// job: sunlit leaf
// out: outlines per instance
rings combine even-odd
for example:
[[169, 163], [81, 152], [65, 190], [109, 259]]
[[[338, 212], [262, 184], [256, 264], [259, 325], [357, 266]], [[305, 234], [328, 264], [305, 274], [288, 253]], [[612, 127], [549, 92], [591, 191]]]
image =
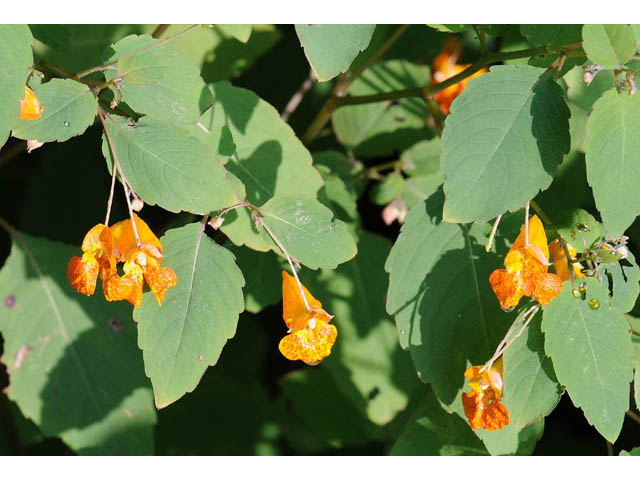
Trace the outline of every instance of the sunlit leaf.
[[612, 69], [621, 66], [629, 60], [635, 52], [637, 47], [636, 40], [633, 29], [628, 25], [604, 24], [590, 24], [583, 27], [582, 34], [584, 40], [583, 46], [590, 60], [608, 69]]
[[0, 326], [4, 342], [3, 361], [10, 376], [9, 397], [17, 403], [26, 417], [32, 419], [47, 436], [59, 436], [78, 453], [94, 455], [140, 455], [153, 453], [153, 427], [155, 416], [149, 383], [145, 377], [139, 351], [135, 343], [135, 328], [131, 319], [131, 307], [121, 302], [108, 303], [99, 292], [90, 298], [79, 294], [69, 285], [66, 275], [66, 265], [69, 259], [80, 252], [79, 245], [73, 247], [20, 233], [19, 239], [14, 242], [11, 254], [0, 273], [0, 297], [4, 303]]
[[609, 306], [609, 291], [594, 278], [582, 279], [587, 288], [586, 299], [575, 298], [570, 288], [565, 288], [544, 310], [542, 329], [545, 335], [545, 350], [551, 358], [559, 382], [565, 386], [574, 404], [582, 409], [588, 421], [610, 442], [614, 442], [618, 436], [629, 404], [629, 384], [633, 375], [631, 364], [632, 346], [627, 324], [621, 312]]
[[346, 71], [358, 54], [367, 47], [375, 29], [375, 25], [354, 24], [356, 25], [341, 24], [309, 25], [297, 24], [295, 28], [307, 58], [316, 75], [320, 81], [326, 81]]
[[217, 24], [214, 26], [227, 35], [235, 38], [243, 43], [247, 43], [251, 35], [252, 31], [252, 24]]
[[36, 87], [34, 91], [44, 109], [40, 118], [36, 120], [20, 120], [13, 132], [14, 137], [25, 139], [34, 139], [42, 142], [65, 141], [74, 136], [82, 134], [93, 122], [97, 113], [98, 101], [87, 85], [68, 79], [53, 79]]
[[563, 210], [554, 217], [554, 222], [558, 235], [566, 242], [570, 244], [580, 254], [590, 247], [600, 238], [601, 233], [600, 225], [595, 218], [586, 211], [582, 209]]
[[[244, 195], [241, 184], [235, 181], [222, 164], [225, 159], [212, 151], [207, 146], [184, 129], [163, 121], [144, 118], [134, 125], [130, 125], [121, 117], [108, 117], [107, 123], [121, 167], [134, 190], [145, 202], [152, 205], [156, 204], [172, 212], [178, 212], [182, 210], [203, 214], [229, 206], [241, 201]], [[112, 155], [106, 136], [103, 134], [103, 153], [111, 165]]]
[[545, 70], [524, 65], [493, 66], [490, 72], [470, 81], [467, 88], [453, 102], [450, 115], [446, 119], [442, 140], [442, 152], [441, 161], [446, 199], [444, 210], [444, 220], [452, 222], [486, 221], [508, 210], [515, 211], [536, 195], [540, 190], [548, 188], [562, 156], [569, 151], [569, 111], [562, 97], [562, 91], [549, 75], [542, 77]]
[[329, 209], [313, 198], [297, 195], [281, 195], [273, 198], [260, 208], [264, 218], [264, 222], [282, 244], [291, 256], [310, 268], [334, 268], [341, 263], [351, 259], [357, 252], [355, 243], [345, 224], [339, 220], [333, 220], [333, 214]]
[[606, 279], [609, 284], [609, 288], [612, 293], [611, 304], [614, 308], [624, 313], [628, 312], [632, 310], [640, 293], [640, 269], [637, 264], [634, 256], [631, 252], [627, 252], [627, 258], [614, 263], [601, 265], [603, 272], [607, 274]]
[[0, 149], [8, 138], [9, 132], [19, 122], [20, 106], [20, 101], [25, 95], [24, 87], [26, 83], [27, 70], [33, 63], [33, 56], [31, 46], [33, 40], [29, 28], [25, 25], [0, 25], [0, 74], [0, 124]]
[[162, 265], [173, 269], [178, 279], [177, 285], [168, 290], [163, 304], [160, 308], [150, 292], [144, 293], [142, 307], [134, 310], [134, 318], [138, 324], [138, 343], [144, 354], [145, 372], [151, 378], [157, 407], [162, 408], [176, 401], [185, 394], [194, 390], [207, 367], [215, 365], [227, 340], [234, 336], [239, 314], [244, 308], [242, 290], [244, 279], [231, 253], [208, 238], [204, 233], [204, 226], [198, 223], [168, 231], [162, 238], [164, 259]]
[[[133, 110], [151, 117], [182, 125], [196, 123], [202, 111], [212, 103], [211, 95], [200, 76], [199, 68], [172, 47], [171, 43], [163, 43], [147, 35], [138, 36], [130, 35], [115, 43], [105, 51], [104, 58], [105, 62], [115, 62], [128, 52], [141, 51], [152, 52], [152, 57], [133, 56], [139, 60], [157, 59], [164, 65], [170, 66], [161, 78], [156, 78], [156, 82], [149, 84], [140, 84], [128, 81], [127, 77], [123, 77], [121, 92], [124, 100]], [[120, 74], [120, 70], [104, 70], [106, 81], [114, 80]]]
[[640, 96], [636, 95], [630, 96], [626, 93], [611, 89], [603, 94], [601, 98], [595, 103], [587, 124], [587, 130], [585, 144], [587, 176], [593, 191], [594, 198], [608, 235], [619, 236], [630, 226], [640, 212], [640, 168], [638, 168], [640, 155]]

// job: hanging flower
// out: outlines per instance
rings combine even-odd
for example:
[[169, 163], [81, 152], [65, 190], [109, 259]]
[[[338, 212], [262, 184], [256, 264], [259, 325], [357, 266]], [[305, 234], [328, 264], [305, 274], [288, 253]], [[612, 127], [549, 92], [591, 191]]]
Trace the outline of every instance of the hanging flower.
[[489, 279], [492, 287], [503, 309], [508, 310], [515, 308], [522, 296], [534, 297], [540, 304], [546, 305], [562, 291], [562, 279], [557, 275], [547, 272], [549, 264], [549, 253], [545, 231], [540, 219], [534, 215], [529, 221], [529, 245], [525, 247], [525, 231], [524, 227], [506, 256], [505, 261], [506, 269], [499, 269], [492, 272]]
[[[553, 263], [555, 268], [555, 272], [564, 282], [570, 279], [569, 267], [565, 252], [560, 241], [555, 239], [548, 247], [553, 258]], [[573, 263], [574, 273], [576, 278], [585, 276], [582, 272], [582, 265], [579, 263]], [[567, 243], [567, 250], [568, 250], [572, 260], [576, 260], [577, 250]]]
[[469, 385], [471, 393], [462, 393], [463, 408], [473, 430], [480, 428], [487, 430], [499, 430], [509, 424], [509, 414], [507, 409], [500, 401], [502, 396], [503, 382], [503, 363], [501, 356], [489, 369], [478, 366], [469, 367], [463, 375], [469, 379]]
[[44, 109], [44, 108], [40, 103], [38, 99], [32, 90], [27, 86], [25, 86], [25, 96], [20, 102], [20, 119], [27, 120], [35, 120], [40, 118]]
[[114, 224], [111, 228], [114, 244], [114, 254], [118, 261], [124, 262], [123, 270], [124, 276], [112, 275], [103, 285], [106, 299], [110, 301], [119, 300], [127, 300], [137, 307], [141, 306], [144, 279], [145, 279], [160, 306], [167, 290], [177, 284], [177, 278], [175, 272], [167, 267], [159, 267], [163, 257], [161, 243], [144, 221], [134, 214], [135, 223], [140, 241], [140, 246], [137, 242], [132, 222], [128, 219]]
[[337, 330], [335, 326], [328, 323], [333, 317], [324, 310], [321, 303], [313, 297], [305, 287], [301, 286], [310, 308], [308, 310], [300, 291], [300, 287], [295, 278], [283, 270], [282, 274], [283, 280], [282, 288], [283, 296], [283, 318], [288, 328], [288, 334], [280, 341], [279, 350], [288, 360], [301, 360], [310, 365], [316, 365], [329, 355], [337, 337]]
[[[462, 65], [455, 63], [459, 57], [461, 52], [460, 48], [455, 39], [452, 35], [447, 42], [443, 51], [437, 55], [433, 62], [431, 72], [431, 80], [432, 84], [440, 83], [467, 69], [470, 65]], [[450, 106], [454, 99], [465, 89], [468, 82], [472, 79], [488, 72], [488, 69], [485, 67], [455, 84], [433, 95], [433, 99], [437, 102], [440, 107], [445, 114], [450, 114]]]
[[116, 273], [116, 261], [114, 257], [114, 245], [111, 230], [106, 226], [102, 224], [98, 224], [90, 229], [90, 231], [84, 237], [82, 245], [83, 257], [73, 256], [68, 263], [67, 276], [70, 284], [80, 293], [87, 295], [93, 295], [96, 285], [97, 278], [99, 272], [103, 282], [112, 275]]
[[[74, 257], [69, 261], [67, 275], [70, 283], [79, 293], [90, 295], [94, 294], [98, 273], [102, 281], [104, 296], [109, 301], [127, 300], [137, 307], [141, 305], [144, 279], [146, 281], [160, 305], [167, 289], [178, 284], [175, 272], [169, 268], [160, 266], [163, 257], [161, 242], [143, 221], [134, 213], [135, 222], [140, 240], [140, 245], [138, 245], [131, 220], [127, 219], [110, 227], [100, 224], [93, 227], [86, 235], [82, 245], [83, 257]], [[123, 276], [118, 275], [116, 265], [124, 261]]]

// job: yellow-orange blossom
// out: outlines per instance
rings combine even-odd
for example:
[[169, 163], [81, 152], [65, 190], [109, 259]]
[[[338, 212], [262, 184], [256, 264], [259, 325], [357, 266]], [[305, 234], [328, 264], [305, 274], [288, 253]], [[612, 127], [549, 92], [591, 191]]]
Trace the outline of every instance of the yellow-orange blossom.
[[283, 298], [283, 318], [289, 330], [289, 334], [280, 341], [279, 350], [288, 360], [301, 360], [310, 365], [316, 365], [329, 355], [337, 337], [337, 330], [335, 326], [328, 323], [333, 317], [324, 310], [321, 303], [310, 294], [306, 287], [301, 285], [310, 308], [308, 310], [300, 291], [300, 287], [295, 278], [283, 270], [282, 274], [283, 280], [282, 286]]
[[[163, 302], [166, 291], [177, 284], [177, 277], [172, 269], [160, 266], [163, 256], [161, 243], [144, 221], [134, 214], [135, 222], [140, 240], [140, 245], [137, 244], [132, 222], [128, 219], [117, 223], [110, 227], [100, 224], [93, 227], [86, 235], [82, 245], [83, 257], [72, 257], [68, 265], [67, 275], [70, 283], [79, 293], [90, 295], [94, 294], [98, 273], [101, 277], [105, 298], [109, 301], [127, 300], [138, 308], [141, 304], [144, 279], [146, 281], [159, 304]], [[124, 276], [118, 275], [116, 267], [117, 262], [124, 262]]]

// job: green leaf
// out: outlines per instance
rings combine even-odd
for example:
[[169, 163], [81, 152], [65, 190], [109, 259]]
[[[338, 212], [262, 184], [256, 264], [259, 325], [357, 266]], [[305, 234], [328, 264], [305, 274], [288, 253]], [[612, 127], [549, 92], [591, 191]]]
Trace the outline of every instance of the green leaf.
[[[585, 300], [575, 298], [570, 288], [565, 288], [544, 310], [542, 329], [545, 334], [545, 350], [552, 360], [558, 380], [565, 386], [574, 404], [583, 410], [588, 421], [608, 440], [613, 443], [618, 436], [629, 404], [629, 384], [633, 375], [631, 366], [632, 346], [627, 324], [621, 312], [609, 306], [609, 291], [594, 278], [585, 278], [587, 293]], [[591, 308], [592, 300], [597, 300], [600, 305], [598, 309]]]
[[167, 63], [167, 59], [158, 54], [157, 50], [134, 50], [124, 53], [119, 59], [117, 63], [117, 69], [118, 75], [125, 83], [129, 83], [137, 85], [146, 85], [155, 83], [163, 78], [167, 70], [171, 65]]
[[391, 248], [390, 242], [385, 238], [363, 231], [360, 238], [357, 257], [333, 270], [325, 269], [315, 272], [305, 270], [301, 271], [301, 280], [313, 295], [321, 301], [325, 310], [335, 316], [333, 322], [338, 330], [338, 339], [330, 356], [322, 364], [334, 377], [338, 386], [371, 421], [381, 425], [389, 422], [407, 406], [409, 395], [419, 384], [409, 355], [401, 350], [397, 340], [397, 330], [385, 310], [385, 299], [388, 283], [384, 270], [384, 262]]
[[629, 25], [601, 24], [590, 24], [584, 26], [582, 30], [583, 43], [583, 47], [591, 61], [602, 66], [607, 69], [611, 69], [618, 68], [626, 63], [634, 54], [637, 48], [635, 35], [633, 30]]
[[67, 51], [71, 49], [71, 40], [70, 33], [67, 26], [59, 24], [29, 24], [29, 28], [33, 34], [34, 38], [52, 48], [64, 51]]
[[[214, 107], [203, 115], [199, 123], [205, 127], [208, 133], [197, 127], [191, 127], [190, 132], [200, 138], [216, 151], [220, 148], [223, 126], [228, 127], [237, 150], [225, 167], [240, 179], [247, 188], [246, 200], [259, 207], [275, 195], [300, 194], [314, 197], [322, 185], [322, 177], [313, 167], [311, 155], [288, 125], [280, 119], [279, 113], [269, 104], [250, 91], [232, 86], [225, 81], [211, 85], [215, 100]], [[227, 215], [221, 230], [237, 245], [245, 245], [257, 250], [266, 251], [273, 247], [267, 236], [256, 229], [246, 210], [236, 210]]]
[[628, 252], [626, 259], [599, 266], [608, 274], [606, 277], [609, 284], [609, 289], [613, 294], [611, 300], [611, 305], [621, 312], [626, 313], [632, 310], [640, 292], [640, 270], [632, 253]]
[[[171, 43], [163, 43], [146, 35], [130, 35], [115, 43], [104, 52], [104, 61], [113, 62], [120, 59], [125, 53], [139, 51], [153, 52], [154, 57], [161, 60], [162, 65], [167, 66], [165, 74], [154, 83], [142, 85], [131, 82], [125, 77], [122, 81], [122, 87], [121, 91], [124, 101], [134, 110], [152, 117], [180, 125], [195, 124], [198, 120], [202, 111], [211, 104], [212, 100], [209, 92], [200, 76], [199, 68], [183, 55], [172, 47]], [[114, 80], [122, 72], [114, 70], [104, 70], [106, 81]], [[145, 56], [140, 53], [140, 58], [147, 60]], [[148, 60], [151, 64], [156, 63], [152, 60]]]
[[594, 244], [593, 243], [600, 239], [600, 225], [595, 218], [586, 211], [582, 209], [574, 209], [570, 210], [564, 210], [554, 217], [557, 232], [559, 236], [576, 249], [577, 253], [582, 253]]
[[449, 413], [442, 408], [434, 394], [430, 391], [422, 400], [412, 413], [407, 426], [392, 448], [389, 454], [406, 456], [413, 455], [441, 455], [445, 456], [462, 455], [484, 455], [488, 453], [481, 440], [473, 433], [468, 424], [455, 413]]
[[606, 231], [611, 236], [621, 236], [640, 213], [640, 170], [637, 165], [640, 154], [640, 95], [633, 96], [611, 89], [603, 94], [601, 98], [595, 103], [587, 124], [587, 131], [585, 143], [587, 177], [592, 188], [596, 205], [601, 214]]
[[24, 98], [25, 94], [24, 88], [27, 76], [27, 70], [33, 63], [33, 56], [31, 46], [33, 40], [29, 28], [25, 25], [0, 25], [0, 74], [0, 123], [0, 148], [5, 144], [10, 132], [15, 126], [19, 120], [20, 108], [20, 100]]
[[502, 267], [502, 261], [494, 254], [486, 253], [483, 225], [457, 225], [441, 221], [442, 196], [439, 192], [412, 209], [407, 216], [399, 236], [387, 260], [385, 268], [390, 274], [386, 311], [395, 316], [401, 346], [409, 351], [422, 381], [430, 383], [439, 400], [449, 409], [455, 404], [461, 406], [460, 396], [465, 383], [464, 372], [469, 365], [483, 365], [489, 358], [509, 325], [515, 317], [502, 311], [487, 279], [493, 270]]
[[168, 231], [162, 238], [164, 258], [162, 265], [171, 268], [177, 274], [178, 284], [167, 291], [163, 306], [159, 307], [151, 292], [144, 293], [142, 306], [134, 311], [134, 318], [138, 324], [138, 344], [143, 351], [146, 375], [150, 377], [153, 385], [156, 407], [162, 408], [176, 401], [185, 394], [194, 390], [207, 367], [215, 365], [227, 340], [234, 336], [239, 314], [244, 308], [242, 290], [244, 279], [231, 253], [204, 235], [204, 224], [191, 224], [184, 227]]
[[130, 306], [121, 302], [108, 303], [103, 297], [99, 286], [95, 296], [89, 297], [79, 294], [70, 286], [66, 276], [66, 264], [72, 256], [81, 254], [80, 248], [17, 233], [11, 253], [0, 273], [0, 297], [4, 302], [3, 313], [0, 317], [0, 330], [4, 339], [4, 354], [2, 358], [10, 376], [9, 397], [17, 403], [25, 416], [33, 420], [47, 436], [59, 436], [79, 454], [100, 455], [141, 455], [153, 453], [153, 427], [155, 416], [148, 380], [144, 376], [140, 355], [135, 343], [135, 333]]
[[92, 124], [97, 113], [97, 99], [88, 86], [69, 79], [53, 79], [48, 82], [37, 86], [34, 91], [44, 109], [40, 118], [36, 120], [20, 120], [13, 132], [13, 136], [23, 139], [34, 139], [42, 142], [65, 141], [74, 136], [80, 135]]
[[244, 290], [245, 310], [256, 314], [268, 306], [279, 303], [282, 297], [281, 278], [281, 271], [289, 268], [286, 260], [271, 252], [259, 252], [248, 248], [231, 245], [228, 249], [235, 255], [237, 265], [243, 273], [246, 283]]
[[323, 177], [325, 183], [318, 195], [319, 201], [332, 210], [336, 218], [346, 223], [353, 237], [357, 239], [360, 229], [360, 217], [357, 208], [357, 192], [348, 190], [343, 180], [336, 174], [331, 172], [323, 165], [316, 164], [316, 167]]
[[636, 367], [634, 377], [634, 398], [637, 410], [638, 409], [640, 409], [640, 368]]
[[294, 414], [288, 419], [291, 423], [285, 431], [288, 435], [290, 443], [296, 446], [296, 450], [309, 451], [325, 450], [331, 447], [338, 448], [351, 445], [360, 445], [376, 439], [381, 435], [381, 428], [368, 421], [361, 412], [338, 388], [334, 380], [323, 366], [317, 368], [297, 370], [283, 377], [280, 383], [284, 395], [292, 405]]
[[252, 24], [217, 24], [214, 26], [228, 36], [234, 37], [241, 42], [246, 44], [251, 36], [252, 30]]
[[504, 388], [502, 402], [508, 409], [511, 424], [521, 428], [534, 422], [537, 418], [546, 416], [555, 408], [564, 389], [558, 384], [550, 358], [545, 355], [544, 348], [544, 338], [540, 328], [542, 314], [536, 314], [529, 326], [523, 333], [504, 353]]
[[[134, 191], [147, 203], [151, 205], [157, 204], [169, 211], [176, 212], [183, 210], [194, 213], [205, 214], [213, 210], [219, 210], [239, 202], [244, 195], [240, 185], [232, 179], [232, 175], [222, 165], [223, 158], [215, 154], [198, 139], [190, 135], [188, 131], [164, 121], [142, 118], [139, 123], [131, 126], [122, 117], [108, 117], [107, 122], [119, 162]], [[111, 166], [112, 156], [106, 136], [103, 134], [103, 153]]]
[[403, 192], [404, 188], [404, 179], [401, 173], [393, 172], [388, 174], [383, 181], [375, 185], [370, 191], [369, 198], [374, 204], [381, 205], [385, 205], [391, 202]]
[[339, 220], [332, 220], [333, 212], [313, 198], [297, 195], [281, 195], [273, 198], [260, 208], [265, 225], [270, 229], [292, 257], [311, 269], [321, 268], [334, 268], [338, 265], [354, 257], [357, 251], [355, 243], [345, 224]]
[[[397, 151], [402, 151], [419, 141], [432, 137], [433, 133], [427, 129], [424, 120], [429, 114], [423, 100], [418, 98], [406, 98], [394, 102], [390, 101], [372, 103], [364, 105], [345, 106], [337, 110], [332, 116], [332, 122], [337, 137], [346, 148], [353, 150], [358, 157], [373, 157], [390, 155]], [[392, 60], [381, 63], [376, 63], [365, 71], [348, 89], [350, 95], [369, 95], [428, 85], [431, 81], [428, 67], [416, 65], [404, 60]]]
[[416, 204], [421, 203], [438, 190], [438, 189], [442, 184], [442, 179], [439, 174], [425, 175], [411, 177], [404, 182], [404, 190], [402, 198], [405, 206], [408, 210], [412, 209]]
[[451, 107], [451, 114], [447, 117], [442, 138], [442, 153], [441, 160], [446, 198], [443, 217], [448, 222], [486, 221], [508, 210], [513, 211], [520, 208], [541, 190], [549, 186], [563, 154], [568, 153], [570, 144], [568, 129], [569, 111], [562, 97], [562, 89], [548, 76], [541, 78], [545, 70], [523, 65], [493, 66], [490, 72], [470, 81], [466, 90], [456, 98]]
[[510, 424], [500, 430], [494, 431], [488, 431], [481, 429], [475, 431], [476, 435], [481, 438], [485, 446], [491, 455], [531, 455], [535, 448], [537, 442], [542, 436], [544, 428], [544, 420], [539, 418], [531, 424], [526, 427], [521, 429], [512, 424]]
[[329, 80], [341, 73], [346, 72], [356, 56], [368, 46], [376, 26], [363, 24], [351, 25], [345, 24], [309, 25], [297, 24], [295, 28], [309, 63], [320, 82]]

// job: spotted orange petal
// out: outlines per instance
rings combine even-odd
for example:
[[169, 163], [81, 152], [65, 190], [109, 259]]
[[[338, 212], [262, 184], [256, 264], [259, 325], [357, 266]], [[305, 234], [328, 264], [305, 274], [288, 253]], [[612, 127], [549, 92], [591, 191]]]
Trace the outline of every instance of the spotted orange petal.
[[480, 428], [490, 431], [499, 430], [503, 428], [509, 424], [509, 414], [507, 408], [498, 400], [491, 398], [491, 393], [479, 393], [474, 391], [470, 393], [462, 393], [463, 408], [473, 430]]
[[562, 292], [562, 280], [559, 276], [552, 273], [540, 273], [535, 276], [533, 296], [541, 305], [546, 305], [554, 298]]
[[[529, 220], [529, 244], [538, 248], [547, 261], [549, 258], [549, 251], [547, 243], [547, 237], [542, 223], [538, 216], [534, 215]], [[524, 225], [518, 236], [511, 247], [510, 252], [516, 249], [523, 248], [525, 247], [526, 232]]]
[[[283, 280], [282, 287], [283, 309], [283, 318], [289, 329], [294, 319], [298, 317], [310, 314], [310, 312], [307, 308], [301, 295], [299, 285], [295, 278], [283, 270], [282, 275]], [[318, 309], [322, 309], [322, 304], [302, 285], [303, 290], [308, 303], [312, 310]]]
[[134, 262], [126, 262], [123, 268], [125, 274], [121, 276], [114, 274], [105, 281], [103, 281], [103, 289], [105, 297], [108, 301], [114, 301], [127, 300], [136, 307], [140, 306], [142, 301], [143, 285], [144, 281], [142, 268]]
[[[110, 226], [113, 237], [116, 258], [120, 261], [126, 261], [129, 257], [134, 249], [138, 247], [131, 219], [127, 219]], [[162, 254], [162, 245], [160, 241], [151, 230], [145, 222], [134, 213], [135, 224], [141, 243], [152, 246], [159, 252], [160, 258]]]
[[67, 277], [72, 287], [81, 294], [88, 295], [93, 295], [96, 285], [99, 269], [99, 264], [95, 257], [92, 253], [84, 253], [82, 257], [75, 256], [70, 259], [67, 270]]
[[171, 268], [165, 267], [158, 267], [160, 268], [144, 269], [144, 277], [160, 306], [163, 302], [166, 291], [177, 284], [177, 277], [175, 273]]
[[40, 103], [34, 92], [27, 86], [25, 86], [25, 96], [20, 102], [20, 119], [27, 120], [36, 120], [40, 118], [44, 109], [44, 108]]
[[504, 269], [498, 269], [493, 271], [489, 278], [491, 286], [503, 309], [509, 309], [516, 306], [523, 295], [523, 291], [519, 288], [518, 281], [515, 274], [511, 274]]
[[316, 320], [315, 328], [308, 327], [292, 333], [286, 336], [280, 341], [279, 348], [280, 352], [288, 359], [293, 361], [297, 360], [301, 360], [310, 365], [316, 365], [330, 354], [337, 337], [337, 330], [335, 326], [321, 320]]
[[[556, 274], [564, 281], [566, 281], [570, 279], [569, 267], [565, 252], [560, 241], [555, 239], [549, 246], [550, 253], [553, 257], [553, 262]], [[575, 277], [582, 277], [586, 276], [582, 272], [582, 265], [578, 263], [574, 263], [573, 265]], [[567, 248], [573, 260], [575, 258], [578, 251], [569, 244], [567, 244]]]

